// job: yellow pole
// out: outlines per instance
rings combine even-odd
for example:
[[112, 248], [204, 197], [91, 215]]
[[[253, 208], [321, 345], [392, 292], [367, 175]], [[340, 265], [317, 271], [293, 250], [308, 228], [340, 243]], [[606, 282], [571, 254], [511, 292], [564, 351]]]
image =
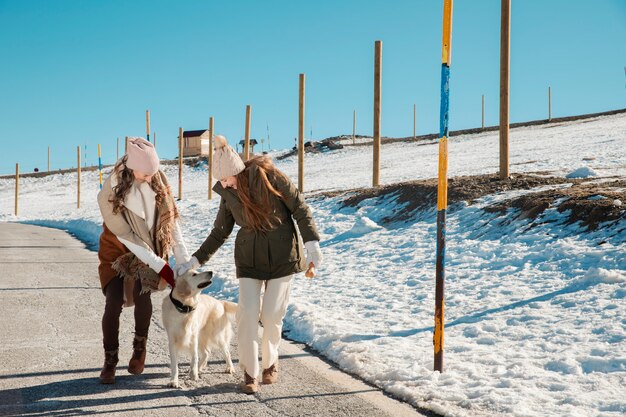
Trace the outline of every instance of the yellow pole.
[[146, 129], [147, 141], [150, 141], [150, 111], [148, 110], [146, 110]]
[[212, 186], [213, 178], [212, 174], [213, 154], [213, 146], [214, 124], [214, 118], [210, 116], [209, 125], [209, 146], [208, 165], [207, 163], [208, 171], [208, 200], [212, 199]]
[[300, 192], [304, 192], [304, 127], [305, 119], [304, 121], [305, 113], [305, 74], [301, 73], [299, 76], [299, 111], [298, 134], [298, 187]]
[[444, 312], [445, 308], [444, 297], [445, 271], [445, 227], [447, 204], [448, 181], [447, 177], [448, 165], [448, 134], [449, 90], [451, 55], [452, 10], [453, 0], [444, 0], [442, 48], [441, 97], [440, 113], [439, 158], [437, 216], [436, 276], [435, 297], [435, 322], [433, 339], [434, 349], [434, 370], [442, 372], [443, 368], [444, 336]]

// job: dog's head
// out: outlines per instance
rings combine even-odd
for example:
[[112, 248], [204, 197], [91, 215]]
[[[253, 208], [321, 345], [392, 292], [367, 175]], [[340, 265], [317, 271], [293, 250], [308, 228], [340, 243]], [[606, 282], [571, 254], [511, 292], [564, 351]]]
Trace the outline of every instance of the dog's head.
[[212, 271], [200, 272], [190, 270], [176, 279], [176, 285], [174, 289], [174, 294], [182, 299], [194, 297], [199, 294], [202, 290], [210, 285], [212, 281]]

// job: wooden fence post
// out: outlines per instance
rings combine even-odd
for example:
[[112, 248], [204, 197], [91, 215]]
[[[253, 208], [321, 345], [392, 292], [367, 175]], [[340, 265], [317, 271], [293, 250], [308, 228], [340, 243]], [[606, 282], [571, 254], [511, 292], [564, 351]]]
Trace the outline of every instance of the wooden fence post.
[[183, 183], [182, 179], [183, 173], [183, 128], [179, 126], [179, 187], [178, 200], [182, 200], [182, 187]]
[[245, 134], [243, 152], [243, 158], [246, 162], [249, 158], [250, 136], [250, 128], [251, 110], [251, 106], [247, 104], [246, 109]]
[[213, 155], [213, 146], [214, 124], [214, 118], [210, 116], [209, 125], [209, 151], [207, 168], [208, 170], [208, 200], [212, 199], [212, 187], [213, 177], [212, 173]]
[[484, 123], [485, 117], [485, 107], [484, 102], [485, 104], [484, 97], [484, 93], [482, 96], [482, 116], [481, 120], [482, 120], [481, 124], [481, 128], [484, 129], [485, 125]]
[[356, 125], [356, 110], [353, 110], [353, 133], [352, 137], [353, 141], [353, 146], [355, 143]]
[[81, 163], [80, 146], [77, 146], [77, 208], [80, 208], [80, 203], [81, 173], [81, 169], [80, 165]]
[[18, 205], [19, 185], [19, 163], [16, 163], [15, 180], [15, 205], [14, 210], [15, 216], [18, 216], [19, 211], [18, 209]]
[[373, 155], [373, 187], [378, 187], [380, 182], [380, 158], [381, 136], [381, 90], [382, 84], [381, 80], [382, 64], [382, 41], [379, 40], [375, 42], [374, 84], [374, 110]]
[[299, 89], [298, 134], [298, 188], [301, 193], [304, 192], [304, 141], [305, 131], [304, 133], [305, 125], [305, 84], [306, 80], [304, 72], [299, 75]]
[[551, 113], [551, 88], [549, 85], [548, 90], [548, 120], [550, 121], [552, 120]]
[[509, 67], [510, 63], [510, 0], [501, 0], [501, 39], [500, 62], [500, 122], [499, 126], [500, 138], [500, 179], [505, 179], [509, 177], [509, 101], [510, 73]]

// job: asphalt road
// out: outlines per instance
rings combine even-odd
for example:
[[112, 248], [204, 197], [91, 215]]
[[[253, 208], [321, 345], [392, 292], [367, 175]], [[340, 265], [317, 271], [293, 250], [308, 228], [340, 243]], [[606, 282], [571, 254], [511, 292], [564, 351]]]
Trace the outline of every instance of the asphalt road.
[[[233, 416], [395, 416], [415, 416], [424, 415], [408, 405], [390, 398], [377, 389], [338, 370], [298, 344], [285, 340], [281, 346], [279, 383], [262, 387], [258, 394], [251, 396], [240, 393], [238, 387], [242, 375], [239, 368], [234, 375], [224, 374], [225, 364], [219, 357], [212, 358], [197, 382], [187, 378], [188, 362], [184, 359], [180, 368], [182, 389], [167, 388], [169, 373], [169, 358], [166, 335], [161, 324], [160, 303], [165, 293], [153, 294], [154, 312], [149, 336], [146, 369], [142, 375], [131, 375], [125, 370], [132, 351], [132, 310], [122, 311], [120, 338], [120, 358], [115, 385], [107, 386], [97, 383], [103, 360], [101, 324], [104, 301], [97, 275], [97, 254], [85, 248], [82, 243], [60, 230], [13, 223], [0, 223], [0, 415], [49, 416], [103, 415], [110, 416]], [[237, 349], [234, 344], [230, 350], [237, 368]]]

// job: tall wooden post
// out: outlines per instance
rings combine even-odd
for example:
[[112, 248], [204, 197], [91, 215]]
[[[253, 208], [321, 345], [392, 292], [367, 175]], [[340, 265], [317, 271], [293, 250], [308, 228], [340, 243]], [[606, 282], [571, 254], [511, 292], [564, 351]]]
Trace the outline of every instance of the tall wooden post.
[[416, 139], [416, 104], [414, 104], [413, 109], [413, 137], [415, 141]]
[[373, 138], [373, 187], [378, 187], [380, 182], [380, 158], [381, 136], [381, 99], [382, 79], [381, 75], [382, 69], [382, 41], [379, 40], [375, 42], [374, 84], [374, 115]]
[[48, 146], [47, 164], [47, 171], [50, 172], [50, 146]]
[[353, 133], [352, 137], [353, 141], [353, 146], [355, 143], [356, 125], [356, 110], [354, 110], [353, 113]]
[[208, 169], [208, 200], [212, 199], [212, 190], [213, 176], [212, 172], [213, 160], [213, 145], [214, 125], [214, 121], [213, 117], [210, 117], [209, 124], [209, 149], [207, 169]]
[[127, 153], [128, 149], [128, 142], [129, 138], [127, 135], [125, 138], [125, 154]]
[[147, 141], [150, 142], [150, 111], [148, 110], [146, 110], [146, 131]]
[[101, 155], [101, 147], [99, 143], [98, 145], [98, 158], [99, 178], [99, 188], [102, 189], [103, 179], [102, 168], [103, 168], [102, 164]]
[[77, 208], [80, 208], [80, 203], [81, 175], [81, 171], [80, 162], [81, 164], [80, 146], [77, 146]]
[[246, 112], [245, 135], [244, 141], [243, 158], [245, 162], [249, 159], [250, 137], [250, 126], [251, 110], [251, 106], [247, 104], [246, 108]]
[[501, 0], [501, 35], [500, 68], [500, 122], [499, 126], [500, 140], [500, 178], [505, 179], [509, 177], [509, 112], [510, 62], [510, 0]]
[[552, 120], [551, 113], [551, 88], [549, 85], [548, 90], [548, 120], [550, 121]]
[[451, 41], [453, 0], [444, 0], [442, 48], [441, 97], [440, 112], [439, 157], [437, 216], [436, 278], [435, 293], [435, 322], [433, 339], [434, 347], [434, 370], [442, 372], [443, 368], [444, 334], [444, 295], [445, 273], [445, 248], [446, 226], [447, 196], [448, 181], [447, 177], [448, 163], [448, 150], [449, 90], [451, 55]]
[[304, 192], [304, 141], [305, 131], [304, 133], [305, 125], [305, 74], [300, 73], [299, 76], [299, 107], [298, 116], [299, 114], [298, 123], [298, 188], [301, 193]]
[[482, 111], [481, 124], [481, 128], [484, 129], [485, 125], [485, 121], [484, 123], [485, 117], [485, 106], [484, 93], [482, 96], [482, 102], [481, 107]]
[[183, 172], [183, 129], [181, 126], [179, 129], [179, 185], [178, 200], [182, 200], [183, 190], [182, 192], [182, 188], [183, 180], [182, 182]]
[[19, 186], [19, 163], [16, 163], [15, 180], [15, 202], [14, 213], [17, 217], [19, 212], [18, 208], [18, 204]]

